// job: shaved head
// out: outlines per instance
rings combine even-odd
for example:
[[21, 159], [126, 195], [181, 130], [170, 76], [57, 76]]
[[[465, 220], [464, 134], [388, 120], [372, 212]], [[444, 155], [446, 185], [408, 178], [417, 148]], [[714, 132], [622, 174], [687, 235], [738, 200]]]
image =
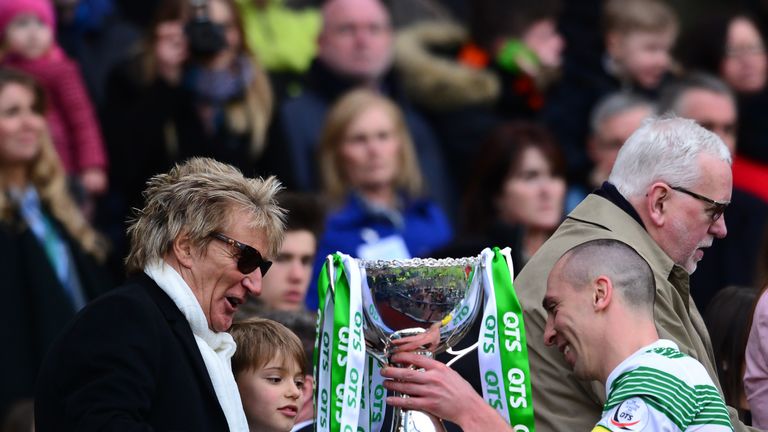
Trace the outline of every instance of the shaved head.
[[576, 289], [581, 289], [587, 286], [602, 275], [609, 277], [613, 285], [624, 301], [626, 305], [634, 309], [640, 309], [646, 311], [652, 316], [653, 306], [655, 295], [655, 282], [653, 274], [649, 265], [634, 249], [620, 241], [608, 239], [601, 239], [587, 242], [570, 249], [561, 257], [553, 268], [551, 277], [558, 277]]

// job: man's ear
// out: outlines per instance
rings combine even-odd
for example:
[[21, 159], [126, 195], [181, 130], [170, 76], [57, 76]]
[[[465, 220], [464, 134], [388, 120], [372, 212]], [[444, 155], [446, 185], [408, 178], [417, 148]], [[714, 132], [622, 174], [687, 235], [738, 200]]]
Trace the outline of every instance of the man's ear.
[[172, 253], [181, 266], [188, 268], [191, 268], [194, 260], [193, 259], [194, 248], [191, 240], [187, 232], [185, 230], [175, 238], [172, 243]]
[[606, 309], [611, 303], [613, 291], [613, 287], [611, 279], [605, 275], [599, 275], [593, 283], [593, 291], [592, 295], [593, 307], [595, 311], [601, 311]]
[[667, 203], [671, 195], [669, 186], [661, 182], [657, 182], [650, 186], [649, 190], [645, 198], [645, 204], [649, 219], [655, 225], [659, 227], [665, 225], [668, 210]]

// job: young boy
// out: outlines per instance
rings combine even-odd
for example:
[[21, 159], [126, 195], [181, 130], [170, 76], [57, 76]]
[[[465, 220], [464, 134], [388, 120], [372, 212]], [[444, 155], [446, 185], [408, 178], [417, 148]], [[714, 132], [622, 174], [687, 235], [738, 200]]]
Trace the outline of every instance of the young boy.
[[646, 91], [656, 91], [665, 75], [669, 72], [671, 65], [671, 50], [677, 37], [678, 23], [675, 14], [664, 2], [657, 0], [608, 0], [604, 10], [604, 31], [608, 71], [622, 82]]
[[237, 344], [237, 349], [232, 359], [232, 368], [239, 390], [250, 431], [269, 432], [289, 432], [293, 427], [297, 416], [305, 401], [303, 392], [307, 361], [305, 352], [298, 337], [282, 324], [264, 318], [253, 318], [233, 324], [230, 331]]
[[[555, 135], [563, 150], [568, 166], [568, 182], [587, 183], [593, 166], [586, 149], [589, 132], [589, 114], [601, 98], [618, 91], [632, 91], [652, 101], [656, 101], [661, 86], [672, 78], [673, 67], [671, 51], [677, 36], [679, 26], [676, 14], [663, 0], [607, 0], [602, 11], [601, 23], [594, 19], [570, 23], [583, 33], [581, 38], [575, 37], [566, 48], [564, 74], [559, 86], [553, 90], [543, 110], [543, 120]], [[604, 43], [605, 49], [603, 55], [596, 55], [594, 43], [601, 39]], [[599, 28], [602, 23], [602, 34], [592, 34]]]

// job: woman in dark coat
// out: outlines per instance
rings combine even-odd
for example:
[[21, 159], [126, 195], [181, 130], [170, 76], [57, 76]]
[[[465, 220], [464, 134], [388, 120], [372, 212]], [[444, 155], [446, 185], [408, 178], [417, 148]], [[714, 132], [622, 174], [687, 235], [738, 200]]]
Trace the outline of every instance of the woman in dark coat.
[[43, 91], [30, 76], [0, 68], [0, 218], [0, 271], [3, 306], [0, 321], [5, 346], [0, 361], [0, 416], [14, 400], [32, 397], [37, 373], [43, 357], [56, 335], [84, 304], [111, 286], [100, 264], [106, 253], [103, 243], [69, 195], [65, 173], [51, 141], [44, 115]]

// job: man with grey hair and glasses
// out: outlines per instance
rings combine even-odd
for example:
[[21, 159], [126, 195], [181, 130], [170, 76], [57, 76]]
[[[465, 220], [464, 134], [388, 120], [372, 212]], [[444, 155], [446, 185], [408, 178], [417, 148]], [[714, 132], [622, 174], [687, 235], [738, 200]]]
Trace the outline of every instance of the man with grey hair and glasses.
[[[751, 286], [759, 283], [755, 279], [761, 240], [768, 214], [768, 204], [738, 184], [736, 178], [741, 167], [738, 157], [734, 157], [732, 168], [734, 173], [734, 185], [729, 213], [730, 228], [727, 238], [715, 242], [704, 260], [699, 264], [698, 269], [691, 277], [691, 294], [700, 310], [704, 310], [718, 291], [730, 285]], [[716, 77], [702, 73], [693, 73], [663, 90], [659, 103], [659, 109], [661, 113], [672, 112], [682, 117], [691, 119], [719, 136], [734, 156], [737, 148], [737, 123], [738, 117], [736, 101], [732, 91], [725, 83]]]

